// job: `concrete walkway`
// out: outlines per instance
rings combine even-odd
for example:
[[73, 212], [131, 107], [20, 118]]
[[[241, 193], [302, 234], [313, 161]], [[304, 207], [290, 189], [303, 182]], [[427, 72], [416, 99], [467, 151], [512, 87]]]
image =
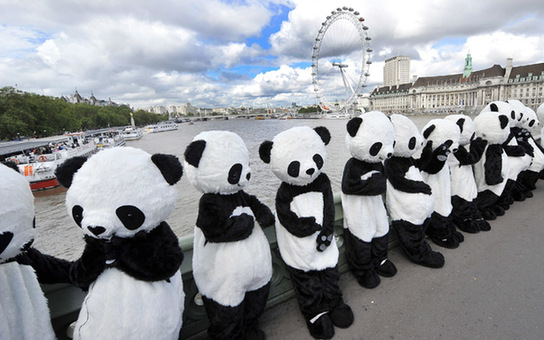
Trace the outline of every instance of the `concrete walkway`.
[[[442, 251], [446, 259], [446, 265], [440, 269], [430, 269], [413, 264], [406, 259], [398, 247], [390, 250], [390, 259], [397, 265], [398, 273], [394, 278], [382, 278], [382, 283], [373, 290], [362, 288], [348, 271], [341, 276], [341, 286], [346, 302], [354, 309], [355, 323], [348, 329], [336, 329], [335, 339], [544, 339], [544, 183], [539, 181], [540, 187], [534, 191], [534, 197], [523, 202], [516, 202], [505, 215], [491, 222], [492, 231], [475, 234], [465, 234], [465, 240], [456, 250], [444, 249], [430, 243], [434, 250]], [[285, 339], [311, 339], [295, 300], [290, 300], [267, 311], [260, 320], [268, 340]]]

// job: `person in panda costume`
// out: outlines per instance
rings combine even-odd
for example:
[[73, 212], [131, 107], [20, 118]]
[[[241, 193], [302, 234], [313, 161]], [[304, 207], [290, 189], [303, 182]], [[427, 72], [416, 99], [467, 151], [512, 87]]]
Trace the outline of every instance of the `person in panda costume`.
[[351, 271], [357, 279], [360, 285], [366, 288], [374, 288], [380, 284], [379, 274], [386, 277], [393, 277], [397, 271], [396, 267], [387, 257], [389, 238], [389, 221], [382, 197], [386, 190], [386, 178], [382, 162], [392, 156], [395, 137], [393, 126], [386, 115], [378, 111], [371, 111], [349, 120], [347, 124], [346, 144], [352, 157], [347, 161], [344, 168], [341, 186], [342, 192], [342, 205], [344, 216], [344, 230], [347, 260]]
[[489, 231], [491, 227], [488, 222], [484, 219], [474, 202], [478, 192], [472, 167], [482, 156], [484, 150], [487, 143], [480, 138], [475, 138], [475, 130], [473, 121], [469, 116], [462, 114], [447, 115], [445, 119], [454, 122], [459, 126], [460, 132], [460, 141], [458, 149], [448, 157], [448, 163], [450, 170], [451, 190], [452, 210], [451, 215], [453, 223], [461, 230], [468, 233], [477, 233], [480, 231]]
[[69, 282], [69, 262], [40, 253], [37, 249], [31, 247], [34, 240], [35, 229], [34, 198], [27, 179], [18, 172], [16, 165], [12, 164], [0, 165], [0, 339], [56, 339], [51, 322], [47, 301], [39, 283]]
[[395, 144], [392, 157], [384, 161], [384, 167], [387, 179], [386, 192], [386, 205], [391, 221], [391, 227], [396, 231], [400, 245], [407, 256], [414, 263], [433, 268], [441, 268], [445, 264], [444, 256], [439, 252], [433, 251], [431, 247], [425, 240], [425, 232], [434, 209], [434, 202], [430, 186], [424, 182], [419, 170], [415, 165], [413, 155], [421, 149], [423, 138], [415, 125], [408, 117], [398, 114], [391, 114], [390, 119], [395, 131]]
[[282, 181], [276, 196], [276, 235], [281, 256], [289, 272], [301, 311], [305, 319], [310, 334], [315, 338], [328, 339], [334, 337], [334, 327], [348, 328], [353, 322], [354, 318], [351, 308], [343, 301], [342, 293], [339, 287], [339, 273], [337, 265], [339, 253], [334, 236], [334, 222], [335, 212], [332, 189], [329, 178], [322, 170], [326, 160], [326, 146], [330, 140], [330, 132], [324, 127], [312, 128], [305, 126], [291, 128], [276, 135], [273, 140], [263, 142], [259, 149], [260, 158], [269, 165], [273, 173]]
[[464, 241], [464, 236], [457, 231], [450, 215], [452, 211], [450, 170], [447, 161], [448, 155], [452, 152], [456, 152], [459, 146], [460, 134], [460, 130], [458, 126], [451, 121], [443, 119], [433, 119], [424, 126], [422, 134], [425, 140], [423, 148], [418, 163], [423, 179], [431, 188], [434, 200], [434, 210], [428, 227], [426, 231], [432, 241], [440, 246], [453, 249], [458, 247], [460, 242]]
[[85, 246], [81, 257], [72, 264], [70, 271], [72, 283], [88, 292], [81, 307], [74, 331], [74, 339], [179, 339], [184, 305], [183, 283], [179, 269], [183, 259], [183, 254], [177, 238], [165, 220], [173, 211], [177, 196], [177, 189], [174, 185], [182, 177], [182, 166], [176, 156], [157, 154], [151, 155], [142, 150], [129, 147], [119, 147], [101, 151], [88, 159], [83, 157], [70, 158], [57, 168], [56, 175], [60, 184], [67, 188], [66, 205], [68, 212], [84, 234]]
[[473, 165], [474, 175], [478, 190], [478, 194], [474, 202], [486, 220], [494, 220], [498, 216], [504, 215], [505, 211], [501, 206], [497, 204], [506, 184], [509, 172], [508, 161], [508, 157], [504, 151], [503, 144], [508, 138], [510, 134], [509, 122], [509, 118], [504, 114], [497, 112], [484, 111], [474, 118], [474, 124], [476, 133], [476, 137], [479, 137], [488, 142], [483, 154], [479, 161]]
[[507, 139], [503, 144], [503, 148], [508, 158], [508, 162], [509, 172], [507, 181], [504, 190], [499, 199], [498, 204], [506, 210], [516, 201], [522, 201], [533, 194], [518, 179], [520, 174], [529, 168], [532, 158], [518, 142], [517, 137], [522, 127], [523, 113], [512, 105], [506, 102], [496, 101], [488, 104], [482, 111], [499, 112], [509, 117], [510, 133]]
[[190, 183], [199, 191], [203, 193], [199, 203], [199, 211], [194, 231], [193, 272], [195, 282], [201, 294], [210, 323], [207, 334], [213, 339], [265, 339], [265, 333], [258, 328], [258, 320], [264, 311], [269, 291], [272, 272], [271, 256], [269, 243], [261, 227], [273, 225], [275, 219], [270, 209], [255, 197], [244, 192], [243, 188], [248, 184], [251, 176], [249, 164], [249, 154], [244, 142], [237, 134], [227, 131], [206, 131], [197, 135], [185, 151], [185, 169]]
[[542, 123], [542, 127], [540, 133], [540, 144], [543, 148], [544, 146], [544, 103], [538, 107], [536, 112], [538, 120]]
[[521, 124], [521, 128], [517, 133], [517, 137], [518, 142], [525, 150], [525, 152], [531, 156], [531, 163], [529, 167], [519, 175], [519, 181], [529, 190], [536, 190], [536, 184], [539, 178], [544, 178], [544, 148], [534, 140], [533, 134], [538, 134], [540, 129], [541, 125], [535, 112], [531, 109], [527, 107], [517, 100], [508, 100], [516, 110], [519, 110], [522, 117], [520, 122]]

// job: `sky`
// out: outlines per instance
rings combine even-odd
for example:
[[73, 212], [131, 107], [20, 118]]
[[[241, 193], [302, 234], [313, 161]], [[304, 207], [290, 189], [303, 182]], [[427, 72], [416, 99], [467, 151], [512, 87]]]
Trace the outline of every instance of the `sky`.
[[244, 0], [92, 0], [0, 0], [0, 87], [11, 86], [23, 91], [57, 97], [72, 95], [76, 90], [84, 97], [94, 97], [144, 109], [156, 105], [180, 105], [189, 102], [194, 106], [204, 108], [249, 106], [256, 107], [288, 106], [295, 102], [300, 105], [316, 105], [316, 99], [311, 75], [312, 51], [318, 31], [328, 15], [338, 7], [351, 7], [364, 17], [372, 47], [370, 74], [367, 80], [367, 92], [382, 84], [384, 60], [397, 55], [405, 55], [411, 58], [411, 75], [428, 76], [462, 73], [466, 54], [471, 52], [474, 71], [497, 65], [505, 66], [507, 58], [512, 57], [514, 66], [544, 62], [544, 7], [541, 0], [410, 0]]

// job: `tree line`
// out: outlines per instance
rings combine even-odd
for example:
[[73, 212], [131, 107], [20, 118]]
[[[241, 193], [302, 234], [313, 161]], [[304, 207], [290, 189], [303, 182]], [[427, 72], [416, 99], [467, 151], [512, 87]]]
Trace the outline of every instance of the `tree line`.
[[130, 125], [130, 116], [132, 112], [136, 125], [140, 126], [157, 123], [159, 121], [168, 119], [168, 114], [157, 115], [140, 109], [134, 112], [127, 105], [113, 106], [95, 106], [87, 104], [71, 104], [62, 99], [21, 91], [11, 87], [2, 87], [0, 91], [0, 140], [11, 140], [32, 137], [44, 137], [63, 134], [65, 132], [69, 132]]

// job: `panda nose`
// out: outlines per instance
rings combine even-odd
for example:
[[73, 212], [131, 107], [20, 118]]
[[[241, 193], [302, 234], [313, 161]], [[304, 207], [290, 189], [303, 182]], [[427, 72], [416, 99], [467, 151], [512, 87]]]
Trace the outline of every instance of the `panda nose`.
[[251, 173], [248, 173], [246, 176], [247, 180], [249, 181], [251, 177]]
[[391, 159], [392, 153], [388, 153], [387, 156], [388, 160], [390, 157]]
[[99, 226], [90, 226], [89, 225], [88, 230], [96, 236], [98, 236], [106, 231], [106, 228]]
[[306, 173], [311, 176], [315, 171], [315, 169], [313, 168], [311, 168], [307, 170]]

